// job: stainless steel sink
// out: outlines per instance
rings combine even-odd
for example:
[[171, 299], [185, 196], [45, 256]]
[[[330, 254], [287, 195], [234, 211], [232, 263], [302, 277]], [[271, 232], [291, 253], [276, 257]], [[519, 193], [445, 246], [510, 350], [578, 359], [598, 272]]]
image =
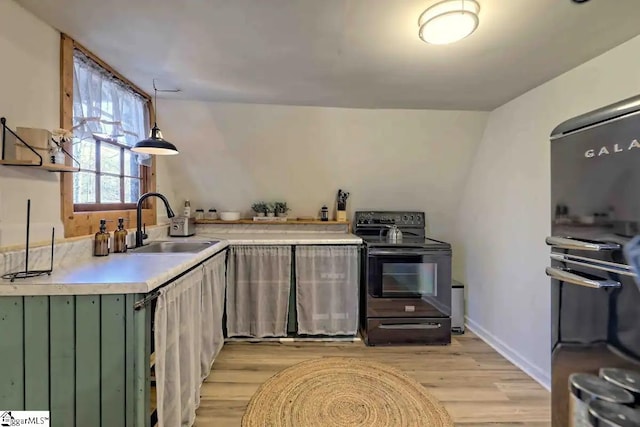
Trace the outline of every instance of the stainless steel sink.
[[218, 243], [219, 241], [214, 240], [210, 241], [188, 242], [159, 241], [155, 241], [141, 247], [130, 249], [130, 252], [135, 253], [196, 253], [206, 249]]

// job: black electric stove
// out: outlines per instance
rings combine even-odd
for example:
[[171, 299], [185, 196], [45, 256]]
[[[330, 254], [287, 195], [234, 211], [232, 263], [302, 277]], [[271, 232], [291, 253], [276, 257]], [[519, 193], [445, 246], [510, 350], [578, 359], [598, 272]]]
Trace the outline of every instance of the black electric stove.
[[[432, 344], [450, 344], [451, 282], [451, 244], [426, 237], [424, 212], [391, 211], [358, 211], [355, 216], [355, 233], [363, 239], [365, 246], [362, 261], [361, 306], [361, 328], [366, 344], [371, 345]], [[388, 241], [387, 233], [395, 225], [402, 233], [402, 238], [394, 241]]]

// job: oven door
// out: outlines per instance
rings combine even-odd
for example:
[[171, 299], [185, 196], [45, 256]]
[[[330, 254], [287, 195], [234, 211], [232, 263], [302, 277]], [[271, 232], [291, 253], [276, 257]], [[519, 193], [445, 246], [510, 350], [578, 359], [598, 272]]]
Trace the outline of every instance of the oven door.
[[368, 294], [375, 298], [416, 298], [428, 301], [445, 314], [450, 313], [451, 297], [451, 251], [441, 251], [427, 250], [420, 248], [370, 248], [368, 254]]

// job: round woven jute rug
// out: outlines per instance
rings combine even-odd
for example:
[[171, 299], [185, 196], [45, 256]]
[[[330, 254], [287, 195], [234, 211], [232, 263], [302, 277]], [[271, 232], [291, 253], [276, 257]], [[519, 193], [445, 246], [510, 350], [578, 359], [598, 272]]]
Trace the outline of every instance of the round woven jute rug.
[[331, 357], [306, 361], [285, 369], [263, 383], [249, 403], [242, 420], [242, 427], [358, 427], [415, 427], [419, 426], [438, 427], [452, 427], [453, 423], [445, 408], [417, 382], [396, 369], [380, 363], [350, 358]]

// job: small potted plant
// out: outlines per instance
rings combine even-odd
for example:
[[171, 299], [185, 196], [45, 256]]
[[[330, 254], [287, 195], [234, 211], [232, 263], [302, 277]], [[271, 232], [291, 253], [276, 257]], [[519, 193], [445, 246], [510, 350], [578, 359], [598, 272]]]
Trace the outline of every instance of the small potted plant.
[[275, 215], [275, 205], [272, 203], [266, 203], [265, 211], [267, 217], [274, 217]]
[[281, 217], [286, 217], [288, 212], [291, 209], [288, 207], [286, 202], [275, 202], [274, 204], [274, 208], [276, 216]]
[[267, 204], [264, 202], [255, 202], [257, 203], [253, 203], [251, 207], [258, 217], [264, 217], [267, 211]]
[[54, 129], [51, 133], [52, 135], [50, 153], [50, 162], [57, 164], [65, 164], [65, 154], [64, 150], [65, 144], [72, 140], [73, 136], [72, 132], [65, 129], [57, 128], [59, 129]]

